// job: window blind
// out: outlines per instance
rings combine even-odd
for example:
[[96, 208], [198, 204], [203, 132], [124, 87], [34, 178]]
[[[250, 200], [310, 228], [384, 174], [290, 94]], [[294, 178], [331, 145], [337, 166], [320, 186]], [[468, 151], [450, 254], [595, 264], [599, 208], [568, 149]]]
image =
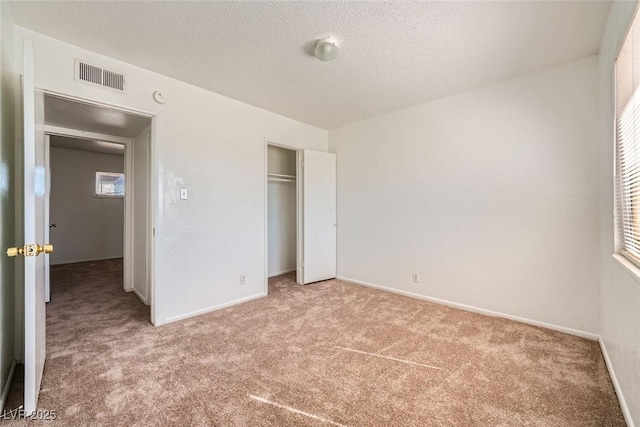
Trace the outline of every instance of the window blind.
[[630, 255], [633, 261], [640, 264], [640, 94], [638, 89], [640, 85], [640, 26], [635, 17], [615, 64], [615, 103], [616, 165], [615, 172], [617, 213], [616, 225], [623, 247], [623, 251]]
[[125, 186], [125, 177], [123, 173], [102, 172], [98, 171], [96, 173], [96, 196], [103, 196], [120, 197], [124, 196]]

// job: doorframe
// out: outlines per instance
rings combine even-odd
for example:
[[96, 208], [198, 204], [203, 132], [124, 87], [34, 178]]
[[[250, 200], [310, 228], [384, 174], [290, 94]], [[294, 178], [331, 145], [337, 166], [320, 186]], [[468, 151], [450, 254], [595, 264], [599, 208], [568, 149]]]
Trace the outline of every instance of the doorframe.
[[[50, 243], [50, 206], [51, 184], [50, 150], [50, 135], [45, 132], [44, 147], [44, 156], [45, 172], [46, 176], [45, 181], [46, 188], [44, 198], [44, 206], [43, 210], [44, 214], [44, 222], [43, 227], [44, 243]], [[46, 303], [50, 302], [50, 256], [44, 257], [45, 269], [44, 273], [45, 281], [45, 301]]]
[[264, 204], [265, 208], [264, 213], [265, 235], [264, 249], [265, 257], [265, 272], [264, 289], [265, 295], [268, 295], [268, 288], [269, 270], [268, 262], [269, 258], [268, 243], [268, 159], [268, 147], [271, 146], [291, 150], [296, 153], [296, 251], [296, 284], [303, 284], [303, 275], [302, 275], [304, 255], [303, 250], [304, 246], [303, 225], [303, 200], [302, 155], [303, 149], [289, 145], [278, 143], [264, 137]]
[[[147, 205], [147, 218], [151, 219], [148, 225], [147, 242], [148, 304], [150, 308], [150, 320], [153, 325], [157, 325], [156, 318], [156, 274], [155, 274], [157, 251], [155, 236], [157, 232], [157, 213], [160, 212], [160, 207], [157, 148], [159, 139], [158, 133], [159, 123], [159, 114], [152, 112], [125, 106], [106, 103], [45, 89], [35, 88], [44, 94], [80, 103], [119, 111], [144, 117], [150, 119], [151, 138], [149, 140], [149, 173], [148, 185], [149, 199]], [[125, 184], [125, 233], [124, 258], [129, 254], [133, 255], [133, 206], [132, 199], [133, 179], [126, 179]], [[82, 131], [74, 130], [77, 137], [93, 139], [100, 139], [109, 142], [121, 143], [125, 145], [125, 174], [133, 170], [133, 155], [132, 139]], [[45, 133], [60, 131], [72, 131], [72, 129], [63, 128], [52, 126], [45, 126]], [[133, 270], [129, 268], [125, 275], [125, 286], [131, 287]], [[130, 201], [127, 205], [127, 195], [131, 196]], [[129, 237], [129, 243], [126, 242], [127, 230]]]

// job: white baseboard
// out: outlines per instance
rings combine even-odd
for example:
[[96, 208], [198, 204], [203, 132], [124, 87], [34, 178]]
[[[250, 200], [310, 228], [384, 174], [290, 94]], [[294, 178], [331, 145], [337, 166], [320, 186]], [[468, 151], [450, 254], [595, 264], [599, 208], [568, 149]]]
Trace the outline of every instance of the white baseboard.
[[226, 303], [202, 309], [193, 311], [186, 314], [181, 315], [167, 318], [156, 324], [157, 326], [166, 324], [182, 320], [215, 311], [232, 306], [246, 302], [263, 297], [268, 296], [267, 292], [260, 292], [260, 293], [252, 295], [242, 298]]
[[2, 392], [0, 399], [0, 412], [4, 411], [5, 406], [8, 396], [12, 383], [17, 363], [15, 359], [12, 363], [7, 379], [3, 387]]
[[123, 256], [112, 256], [108, 257], [94, 258], [87, 259], [75, 260], [59, 262], [54, 263], [50, 263], [51, 266], [56, 265], [61, 265], [79, 263], [96, 261], [100, 261], [118, 259], [123, 258]]
[[549, 329], [581, 337], [595, 341], [599, 340], [599, 335], [592, 333], [534, 320], [494, 311], [464, 304], [450, 301], [392, 288], [339, 276], [337, 279], [342, 280], [369, 287], [414, 298], [436, 303], [463, 310], [477, 313], [494, 317], [499, 317]]
[[292, 272], [296, 271], [296, 268], [294, 268], [285, 270], [279, 272], [271, 273], [268, 276], [269, 278], [278, 276]]
[[603, 355], [604, 360], [611, 379], [626, 423], [628, 427], [634, 427], [634, 423], [631, 417], [630, 411], [621, 388], [614, 370], [604, 342], [601, 336], [598, 341], [599, 341], [600, 348]]

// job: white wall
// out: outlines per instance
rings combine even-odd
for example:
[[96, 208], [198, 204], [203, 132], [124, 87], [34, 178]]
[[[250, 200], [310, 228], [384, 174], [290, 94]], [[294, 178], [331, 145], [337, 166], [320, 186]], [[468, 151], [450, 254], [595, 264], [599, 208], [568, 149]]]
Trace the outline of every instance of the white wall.
[[[418, 295], [476, 307], [588, 333], [598, 333], [598, 288], [596, 264], [597, 224], [597, 165], [596, 152], [597, 60], [594, 56], [330, 131], [330, 151], [338, 154], [338, 276]], [[419, 273], [420, 283], [412, 283], [412, 272]]]
[[640, 425], [640, 280], [611, 258], [615, 251], [614, 240], [614, 185], [613, 181], [614, 143], [613, 63], [625, 36], [636, 8], [637, 2], [615, 1], [611, 9], [601, 44], [599, 58], [599, 145], [598, 150], [600, 202], [600, 294], [601, 298], [600, 309], [601, 316], [600, 329], [602, 343], [609, 360], [619, 399], [623, 402], [623, 409], [627, 408], [625, 415], [629, 425]]
[[[270, 277], [285, 273], [296, 269], [297, 253], [296, 238], [297, 234], [296, 225], [296, 183], [275, 181], [268, 183], [268, 276]], [[296, 176], [296, 151], [272, 146], [268, 146], [268, 172], [273, 173], [291, 175]]]
[[134, 188], [133, 213], [133, 280], [133, 290], [137, 293], [141, 300], [147, 304], [149, 303], [149, 258], [147, 253], [148, 249], [148, 234], [150, 230], [150, 219], [147, 214], [148, 210], [149, 162], [149, 156], [150, 126], [141, 131], [134, 140], [133, 145], [133, 153], [134, 171], [133, 184]]
[[[27, 37], [34, 41], [36, 65], [36, 87], [158, 114], [156, 123], [152, 130], [156, 142], [152, 149], [157, 159], [156, 243], [155, 264], [156, 293], [152, 305], [156, 325], [265, 294], [266, 261], [265, 256], [265, 140], [297, 147], [327, 151], [327, 132], [322, 130], [161, 75], [16, 27], [18, 38]], [[73, 62], [77, 58], [124, 73], [126, 77], [126, 94], [74, 82]], [[164, 92], [167, 102], [162, 105], [153, 102], [152, 93], [157, 90]], [[179, 201], [180, 187], [189, 188], [189, 200]], [[239, 285], [240, 274], [247, 274], [247, 285]]]
[[50, 221], [58, 226], [50, 229], [50, 241], [55, 247], [55, 251], [50, 256], [51, 265], [123, 257], [124, 209], [124, 198], [105, 198], [95, 197], [95, 171], [124, 172], [124, 157], [106, 154], [52, 147], [50, 156], [51, 174]]
[[[14, 179], [15, 169], [14, 159], [15, 135], [15, 98], [17, 89], [18, 79], [15, 69], [14, 29], [12, 16], [7, 2], [0, 2], [0, 248], [3, 252], [7, 248], [18, 244], [15, 237]], [[4, 407], [5, 389], [8, 384], [11, 367], [15, 359], [15, 272], [14, 267], [16, 263], [14, 259], [8, 259], [2, 252], [0, 266], [0, 411]]]

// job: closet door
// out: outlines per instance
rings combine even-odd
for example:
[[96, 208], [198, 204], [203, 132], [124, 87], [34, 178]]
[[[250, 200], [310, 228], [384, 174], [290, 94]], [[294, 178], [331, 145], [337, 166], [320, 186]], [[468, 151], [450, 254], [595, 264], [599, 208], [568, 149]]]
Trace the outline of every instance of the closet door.
[[336, 154], [307, 150], [303, 150], [303, 181], [303, 284], [335, 278], [336, 274]]

